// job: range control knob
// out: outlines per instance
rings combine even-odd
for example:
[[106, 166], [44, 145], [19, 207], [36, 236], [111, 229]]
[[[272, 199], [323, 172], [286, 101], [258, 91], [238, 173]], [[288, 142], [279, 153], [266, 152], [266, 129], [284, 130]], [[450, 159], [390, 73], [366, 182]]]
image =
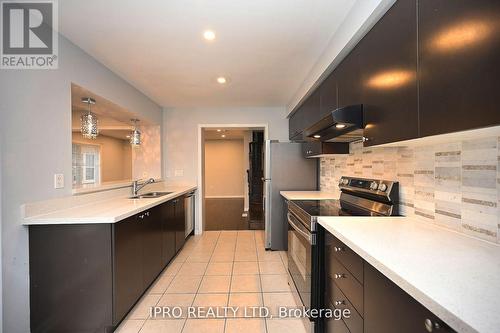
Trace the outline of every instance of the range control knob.
[[349, 180], [345, 178], [343, 180], [343, 185], [348, 185], [349, 184]]
[[380, 191], [385, 192], [387, 189], [387, 185], [385, 183], [381, 183], [383, 184], [380, 184], [379, 189]]
[[378, 183], [374, 181], [374, 183], [373, 181], [370, 185], [370, 189], [373, 190], [377, 190], [378, 186]]

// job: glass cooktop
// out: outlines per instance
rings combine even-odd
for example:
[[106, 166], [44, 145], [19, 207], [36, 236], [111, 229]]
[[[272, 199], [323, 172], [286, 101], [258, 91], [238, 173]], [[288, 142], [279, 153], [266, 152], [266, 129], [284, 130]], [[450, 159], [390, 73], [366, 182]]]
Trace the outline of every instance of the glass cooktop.
[[332, 216], [351, 215], [341, 208], [339, 200], [328, 199], [330, 200], [304, 200], [292, 201], [299, 207], [310, 216]]

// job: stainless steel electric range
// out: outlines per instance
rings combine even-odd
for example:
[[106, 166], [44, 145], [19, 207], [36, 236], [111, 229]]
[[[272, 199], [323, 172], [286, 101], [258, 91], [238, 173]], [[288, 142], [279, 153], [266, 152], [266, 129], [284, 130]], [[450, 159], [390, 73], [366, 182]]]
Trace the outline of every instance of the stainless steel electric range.
[[[324, 256], [322, 234], [318, 232], [318, 226], [317, 221], [318, 217], [365, 216], [391, 216], [398, 215], [399, 193], [399, 182], [392, 181], [346, 177], [341, 177], [339, 184], [341, 192], [339, 200], [309, 200], [289, 201], [287, 214], [288, 222], [288, 266], [289, 274], [298, 295], [305, 309], [321, 309], [323, 302], [323, 286], [322, 269]], [[313, 327], [318, 322], [312, 318]]]

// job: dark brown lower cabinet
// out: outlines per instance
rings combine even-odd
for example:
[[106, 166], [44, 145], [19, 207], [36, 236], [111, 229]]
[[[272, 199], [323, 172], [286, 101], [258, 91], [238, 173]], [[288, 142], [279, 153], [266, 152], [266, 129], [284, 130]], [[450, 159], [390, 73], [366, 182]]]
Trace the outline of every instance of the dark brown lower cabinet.
[[[325, 320], [325, 332], [328, 333], [351, 333], [346, 325], [343, 320], [337, 320], [333, 318], [330, 318]], [[331, 303], [327, 303], [328, 308], [333, 310], [335, 308]]]
[[124, 317], [129, 310], [131, 305], [135, 303], [141, 295], [144, 287], [143, 282], [143, 275], [142, 264], [143, 260], [142, 245], [142, 226], [137, 220], [138, 216], [132, 216], [111, 226], [111, 228], [114, 232], [113, 261], [114, 259], [113, 290], [113, 320], [116, 324]]
[[143, 289], [146, 289], [157, 277], [164, 267], [162, 248], [163, 242], [163, 229], [161, 211], [162, 213], [160, 206], [156, 206], [149, 210], [138, 215], [139, 223], [142, 224], [142, 245]]
[[349, 318], [345, 317], [341, 320], [325, 319], [323, 328], [318, 332], [337, 333], [398, 333], [455, 332], [451, 328], [426, 308], [364, 260], [338, 239], [321, 227], [320, 232], [325, 233], [325, 269], [324, 273], [325, 291], [325, 308], [341, 310], [348, 309], [351, 314]]
[[[337, 309], [337, 311], [343, 311], [348, 310], [350, 317], [344, 317], [340, 320], [330, 320], [325, 323], [328, 332], [344, 331], [344, 327], [351, 333], [363, 333], [363, 327], [364, 323], [363, 314], [363, 273], [362, 271], [363, 259], [351, 250], [330, 233], [327, 233], [325, 237], [325, 273], [326, 301], [330, 309]], [[358, 271], [361, 264], [361, 272]], [[337, 327], [336, 331], [333, 327]]]
[[32, 333], [102, 332], [109, 333], [113, 331], [113, 266], [111, 241], [112, 235], [110, 224], [79, 224], [75, 225], [51, 225], [29, 226], [30, 306], [30, 324]]
[[[83, 333], [109, 333], [113, 331], [174, 256], [184, 242], [184, 217], [183, 196], [115, 223], [97, 224], [72, 224], [29, 226], [30, 277], [30, 299], [31, 333], [41, 332], [62, 333], [72, 332]], [[182, 221], [182, 241], [178, 237]]]
[[185, 242], [185, 232], [186, 228], [185, 223], [185, 213], [184, 196], [174, 199], [175, 209], [175, 240], [176, 252], [181, 249]]
[[455, 332], [428, 310], [400, 288], [381, 273], [373, 267], [365, 262], [364, 280], [365, 294], [364, 319], [365, 317], [365, 333], [402, 333], [453, 332]]
[[175, 256], [176, 252], [176, 243], [175, 245], [176, 236], [175, 223], [172, 221], [175, 221], [175, 204], [173, 199], [160, 206], [162, 217], [163, 215], [162, 224], [162, 243], [163, 241], [162, 250], [162, 260], [164, 265], [168, 264], [173, 257]]

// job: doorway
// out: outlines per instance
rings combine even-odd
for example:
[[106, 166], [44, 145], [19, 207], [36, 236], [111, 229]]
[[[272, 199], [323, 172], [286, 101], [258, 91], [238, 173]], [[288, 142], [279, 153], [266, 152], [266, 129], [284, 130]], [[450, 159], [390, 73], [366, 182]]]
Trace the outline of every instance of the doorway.
[[265, 128], [261, 127], [208, 127], [201, 129], [201, 187], [200, 196], [203, 226], [203, 230], [264, 230], [263, 193], [264, 146]]

